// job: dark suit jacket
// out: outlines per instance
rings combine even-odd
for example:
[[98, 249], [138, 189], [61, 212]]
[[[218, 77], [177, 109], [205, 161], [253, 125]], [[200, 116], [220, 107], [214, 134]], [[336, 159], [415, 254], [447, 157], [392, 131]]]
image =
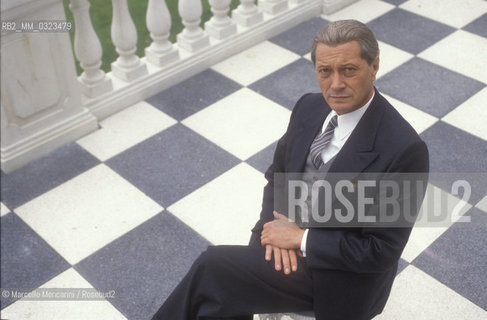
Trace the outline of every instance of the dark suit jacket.
[[[314, 310], [317, 317], [323, 319], [361, 320], [370, 319], [383, 310], [389, 294], [397, 269], [397, 263], [410, 234], [411, 227], [393, 228], [379, 228], [364, 227], [360, 228], [310, 228], [308, 235], [306, 253], [306, 262], [312, 274], [314, 286]], [[428, 150], [425, 144], [411, 127], [377, 90], [374, 99], [330, 167], [329, 172], [429, 172]], [[268, 183], [265, 188], [261, 216], [253, 230], [254, 234], [251, 241], [258, 241], [264, 223], [273, 220], [274, 200], [274, 173], [283, 172], [303, 172], [310, 146], [331, 109], [320, 93], [305, 95], [296, 103], [286, 132], [277, 145], [272, 164], [266, 172]]]

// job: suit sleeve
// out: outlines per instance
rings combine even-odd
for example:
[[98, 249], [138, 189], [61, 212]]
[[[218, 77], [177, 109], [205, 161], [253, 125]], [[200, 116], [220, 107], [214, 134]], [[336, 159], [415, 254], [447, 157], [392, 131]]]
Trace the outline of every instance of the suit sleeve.
[[[340, 229], [328, 228], [318, 228], [310, 229], [307, 241], [307, 260], [309, 268], [340, 270], [361, 273], [378, 273], [391, 269], [397, 262], [408, 240], [412, 227], [376, 227]], [[429, 160], [427, 147], [423, 141], [419, 141], [410, 146], [392, 162], [391, 172], [412, 173], [425, 173], [419, 175], [426, 186], [429, 169]], [[420, 204], [424, 196], [424, 192], [418, 196]]]
[[296, 126], [296, 115], [299, 111], [301, 103], [306, 96], [311, 94], [305, 94], [298, 100], [293, 109], [287, 129], [285, 133], [278, 141], [274, 154], [272, 163], [265, 173], [265, 177], [267, 182], [263, 192], [262, 208], [260, 214], [260, 219], [252, 230], [252, 237], [250, 241], [251, 245], [260, 245], [260, 236], [264, 224], [270, 221], [274, 220], [273, 214], [274, 208], [274, 173], [285, 171], [286, 156], [286, 152], [288, 137], [292, 135], [293, 128]]

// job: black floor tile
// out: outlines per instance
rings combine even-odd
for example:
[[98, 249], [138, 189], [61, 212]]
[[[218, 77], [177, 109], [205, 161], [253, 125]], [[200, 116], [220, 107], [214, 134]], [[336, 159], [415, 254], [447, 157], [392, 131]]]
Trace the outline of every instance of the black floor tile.
[[53, 188], [65, 182], [100, 163], [100, 161], [86, 151], [76, 143], [71, 143], [54, 151], [46, 156], [32, 162], [26, 166], [8, 174], [1, 172], [1, 201], [5, 204], [12, 210]]
[[479, 209], [474, 208], [465, 215], [471, 218], [471, 222], [460, 222], [456, 223], [452, 226], [438, 239], [413, 261], [413, 265], [421, 269], [465, 297], [484, 309], [487, 310], [487, 295], [485, 295], [485, 288], [487, 288], [487, 239], [485, 236], [487, 233], [487, 214]]
[[210, 243], [168, 212], [164, 212], [152, 218], [82, 261], [76, 265], [75, 269], [95, 287], [101, 290], [111, 289], [115, 290], [115, 297], [109, 301], [130, 320], [143, 320], [151, 318], [186, 273], [200, 252], [206, 249]]
[[[16, 215], [11, 212], [1, 218], [0, 222], [1, 234], [1, 287], [13, 289], [34, 289], [71, 267], [69, 263], [65, 260]], [[2, 298], [0, 305], [2, 309], [16, 300]]]
[[175, 119], [180, 121], [236, 91], [243, 86], [210, 69], [208, 69], [190, 78], [147, 99], [146, 101]]
[[116, 156], [107, 161], [106, 164], [154, 200], [164, 207], [168, 206], [239, 163], [238, 159], [183, 125], [177, 124]]
[[385, 42], [413, 54], [418, 54], [438, 41], [456, 30], [448, 26], [401, 9], [395, 9], [375, 19], [367, 24], [375, 34], [378, 40]]

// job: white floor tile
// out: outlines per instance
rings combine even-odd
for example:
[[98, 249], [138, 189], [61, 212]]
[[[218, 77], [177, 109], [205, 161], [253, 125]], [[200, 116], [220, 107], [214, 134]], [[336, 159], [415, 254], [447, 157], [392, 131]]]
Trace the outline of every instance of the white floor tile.
[[485, 60], [487, 49], [487, 39], [478, 35], [461, 30], [459, 30], [441, 40], [418, 55], [419, 57], [472, 78], [487, 84], [487, 72], [485, 72]]
[[300, 58], [300, 56], [290, 51], [268, 41], [264, 41], [257, 45], [225, 60], [213, 66], [212, 69], [237, 82], [245, 86], [250, 84], [264, 77], [290, 63]]
[[476, 204], [476, 207], [482, 210], [487, 213], [487, 197], [486, 195], [483, 199]]
[[396, 109], [413, 127], [419, 135], [421, 133], [438, 121], [439, 119], [421, 110], [411, 106], [403, 102], [385, 94], [382, 94]]
[[486, 108], [487, 100], [487, 87], [486, 87], [442, 118], [443, 121], [448, 123], [469, 133], [487, 141], [487, 106]]
[[168, 210], [211, 242], [217, 245], [227, 244], [240, 245], [247, 245], [250, 238], [251, 230], [258, 219], [261, 208], [262, 192], [266, 181], [262, 173], [245, 163], [241, 163], [189, 195], [169, 207]]
[[324, 18], [329, 21], [334, 21], [348, 19], [353, 19], [358, 20], [364, 23], [367, 23], [380, 16], [395, 8], [395, 6], [385, 2], [377, 0], [361, 0], [350, 5], [330, 15], [323, 15], [323, 19]]
[[77, 141], [81, 146], [102, 161], [106, 160], [150, 137], [154, 135], [176, 123], [175, 120], [144, 101], [142, 101], [100, 122], [101, 128], [93, 133]]
[[312, 61], [311, 56], [311, 52], [309, 52], [309, 53], [303, 56], [303, 58], [308, 59], [310, 61]]
[[74, 264], [138, 225], [160, 212], [164, 209], [105, 165], [101, 164], [93, 168], [25, 204], [14, 210], [22, 219], [70, 263]]
[[409, 0], [400, 5], [401, 8], [425, 17], [448, 25], [457, 28], [461, 28], [479, 17], [487, 11], [487, 3], [483, 0]]
[[0, 202], [0, 216], [3, 216], [9, 213], [11, 211], [2, 203], [4, 202]]
[[[97, 300], [91, 301], [82, 299], [66, 301], [55, 301], [43, 299], [34, 301], [30, 300], [20, 299], [6, 308], [1, 310], [2, 319], [13, 319], [20, 320], [29, 319], [70, 320], [102, 319], [111, 320], [126, 320], [127, 318], [120, 313], [111, 303], [106, 300]], [[75, 292], [79, 289], [94, 289], [81, 275], [71, 268], [44, 284], [39, 288], [76, 288], [70, 292]]]
[[374, 320], [409, 320], [413, 319], [418, 320], [427, 320], [436, 319], [449, 320], [472, 319], [487, 319], [487, 312], [467, 299], [414, 266], [411, 265], [406, 268], [396, 277], [389, 300], [382, 314], [374, 318]]
[[242, 160], [246, 159], [272, 143], [283, 135], [285, 131], [289, 120], [290, 114], [289, 110], [247, 88], [242, 89], [220, 100], [214, 104], [185, 119], [182, 123]]
[[379, 72], [378, 70], [377, 79], [381, 77], [399, 66], [414, 57], [414, 55], [383, 42], [379, 41], [380, 57]]
[[[461, 221], [466, 221], [463, 216], [472, 206], [466, 202], [446, 192], [441, 189], [429, 184], [426, 193], [418, 218], [410, 236], [409, 240], [402, 254], [402, 258], [407, 261], [411, 262], [446, 231], [453, 223]], [[439, 219], [434, 221], [434, 216]]]

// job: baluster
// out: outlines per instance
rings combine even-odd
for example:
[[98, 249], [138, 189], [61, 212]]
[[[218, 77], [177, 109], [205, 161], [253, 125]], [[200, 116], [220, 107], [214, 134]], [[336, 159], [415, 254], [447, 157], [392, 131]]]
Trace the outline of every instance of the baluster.
[[246, 27], [248, 27], [263, 21], [263, 12], [259, 11], [257, 7], [254, 3], [254, 0], [240, 0], [241, 4], [232, 12], [232, 17], [235, 22], [239, 25]]
[[146, 60], [160, 67], [173, 61], [178, 59], [179, 55], [178, 51], [173, 44], [168, 41], [169, 34], [171, 26], [171, 17], [166, 4], [165, 0], [149, 0], [146, 17], [146, 24], [153, 41], [149, 47], [145, 49]]
[[210, 36], [220, 40], [225, 38], [237, 32], [236, 24], [229, 18], [228, 13], [231, 0], [209, 0], [210, 5], [213, 16], [209, 21], [205, 23], [205, 29]]
[[201, 0], [180, 0], [178, 6], [179, 13], [182, 19], [182, 22], [185, 27], [181, 33], [177, 35], [177, 41], [179, 46], [184, 49], [193, 52], [203, 48], [209, 45], [209, 37], [199, 26], [201, 20], [202, 10]]
[[139, 58], [135, 53], [137, 41], [137, 34], [135, 26], [129, 12], [127, 4], [127, 0], [112, 0], [113, 9], [113, 13], [111, 29], [111, 37], [119, 56], [115, 62], [111, 64], [113, 75], [125, 81], [131, 81], [147, 73], [147, 67]]
[[84, 71], [78, 79], [80, 83], [82, 92], [87, 96], [91, 98], [95, 97], [112, 90], [112, 82], [100, 68], [101, 64], [102, 52], [101, 44], [93, 28], [89, 14], [90, 3], [86, 0], [71, 0], [69, 7], [73, 13], [75, 24], [74, 49], [77, 58], [80, 62], [81, 67]]
[[287, 9], [288, 5], [286, 0], [259, 0], [258, 4], [261, 9], [266, 13], [274, 15], [283, 11]]

